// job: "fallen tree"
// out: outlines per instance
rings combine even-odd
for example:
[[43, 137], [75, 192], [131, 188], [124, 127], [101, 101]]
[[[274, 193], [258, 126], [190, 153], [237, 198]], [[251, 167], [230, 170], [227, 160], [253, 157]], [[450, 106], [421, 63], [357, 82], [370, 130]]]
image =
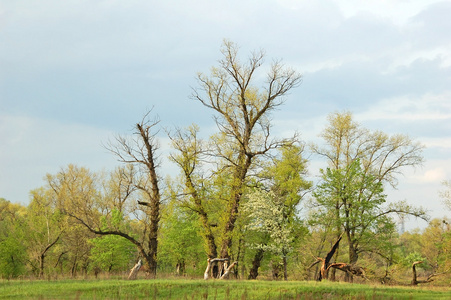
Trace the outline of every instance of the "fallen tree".
[[[211, 278], [223, 279], [227, 279], [231, 270], [238, 262], [236, 261], [229, 265], [228, 264], [228, 263], [230, 259], [228, 258], [216, 258], [212, 259], [208, 258], [207, 261], [207, 265], [206, 269], [204, 273], [204, 280], [208, 280], [211, 276]], [[218, 262], [222, 263], [221, 264], [220, 263], [218, 267]]]
[[320, 272], [316, 280], [320, 281], [323, 279], [328, 279], [328, 272], [330, 268], [334, 268], [342, 271], [349, 275], [349, 278], [352, 278], [352, 276], [358, 276], [367, 279], [363, 268], [354, 264], [340, 263], [330, 263], [331, 260], [337, 249], [342, 238], [341, 234], [334, 244], [331, 249], [327, 254], [325, 258], [317, 257], [315, 262], [311, 264], [309, 268], [310, 268], [319, 263], [322, 262]]
[[320, 269], [320, 273], [318, 274], [317, 281], [321, 281], [323, 279], [327, 279], [328, 277], [328, 272], [330, 265], [330, 261], [332, 258], [336, 250], [337, 249], [342, 238], [342, 234], [340, 236], [334, 244], [331, 249], [327, 254], [325, 258], [317, 257], [315, 257], [316, 261], [310, 265], [309, 269], [315, 265], [321, 262], [322, 262], [321, 268]]
[[413, 276], [411, 284], [415, 286], [422, 283], [428, 283], [433, 281], [434, 280], [433, 277], [446, 273], [446, 272], [439, 273], [435, 273], [431, 274], [424, 280], [418, 280], [417, 277], [416, 265], [419, 264], [423, 263], [423, 261], [415, 261], [412, 265], [412, 270]]

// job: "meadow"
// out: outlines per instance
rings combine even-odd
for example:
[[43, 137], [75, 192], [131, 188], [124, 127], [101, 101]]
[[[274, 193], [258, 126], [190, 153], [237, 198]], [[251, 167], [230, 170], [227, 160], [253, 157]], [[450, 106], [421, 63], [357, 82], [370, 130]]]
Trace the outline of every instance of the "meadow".
[[414, 287], [396, 287], [377, 285], [353, 284], [336, 282], [290, 281], [242, 281], [230, 280], [224, 281], [216, 280], [206, 281], [202, 280], [176, 279], [137, 280], [133, 281], [114, 279], [107, 280], [61, 280], [55, 281], [33, 280], [22, 280], [0, 281], [0, 299], [451, 299], [451, 288], [436, 288], [424, 286]]

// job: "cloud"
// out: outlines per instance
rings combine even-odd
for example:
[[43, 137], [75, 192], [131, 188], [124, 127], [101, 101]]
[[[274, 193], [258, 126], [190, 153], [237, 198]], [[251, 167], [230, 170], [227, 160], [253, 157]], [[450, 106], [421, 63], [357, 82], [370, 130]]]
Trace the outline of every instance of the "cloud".
[[446, 179], [447, 179], [447, 175], [445, 169], [442, 167], [439, 167], [425, 171], [423, 175], [417, 179], [419, 180], [426, 183], [437, 182], [441, 182]]
[[451, 98], [451, 92], [448, 91], [441, 94], [407, 95], [398, 96], [390, 98], [383, 99], [372, 105], [364, 112], [357, 114], [358, 118], [364, 120], [401, 120], [405, 121], [436, 120], [451, 120], [451, 101], [448, 100]]

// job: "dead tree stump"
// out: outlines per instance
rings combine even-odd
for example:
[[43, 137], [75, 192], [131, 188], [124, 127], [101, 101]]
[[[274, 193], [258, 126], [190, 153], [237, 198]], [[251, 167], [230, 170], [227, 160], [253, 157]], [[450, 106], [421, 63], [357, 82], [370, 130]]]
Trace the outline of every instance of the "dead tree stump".
[[229, 274], [230, 270], [238, 263], [236, 262], [233, 263], [229, 266], [228, 267], [229, 258], [213, 258], [215, 259], [208, 258], [207, 261], [207, 265], [206, 269], [204, 273], [204, 280], [208, 280], [210, 276], [210, 271], [212, 267], [214, 268], [218, 262], [222, 262], [223, 264], [218, 272], [217, 273], [219, 274], [213, 274], [212, 278], [217, 278], [222, 279], [226, 278]]
[[128, 280], [135, 280], [137, 277], [138, 272], [142, 265], [142, 260], [140, 259], [131, 270], [128, 277]]

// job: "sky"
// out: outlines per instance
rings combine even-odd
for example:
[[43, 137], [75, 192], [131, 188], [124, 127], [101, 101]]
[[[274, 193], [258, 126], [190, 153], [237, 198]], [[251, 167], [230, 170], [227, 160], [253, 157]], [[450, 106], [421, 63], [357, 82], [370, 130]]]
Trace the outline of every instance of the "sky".
[[[110, 170], [120, 163], [102, 146], [119, 134], [130, 134], [134, 126], [150, 108], [165, 128], [184, 127], [196, 122], [207, 133], [216, 130], [212, 112], [190, 97], [197, 72], [208, 73], [221, 57], [220, 48], [224, 39], [238, 43], [243, 61], [254, 50], [265, 49], [267, 64], [279, 59], [303, 75], [303, 83], [289, 94], [284, 105], [273, 115], [274, 133], [283, 136], [298, 131], [305, 142], [320, 142], [318, 135], [327, 124], [327, 115], [337, 111], [351, 111], [356, 121], [369, 130], [380, 130], [388, 134], [406, 134], [425, 145], [423, 167], [404, 169], [404, 175], [399, 177], [398, 190], [387, 188], [388, 202], [406, 200], [409, 204], [426, 207], [433, 218], [451, 217], [438, 195], [442, 181], [451, 179], [451, 17], [451, 2], [427, 0], [323, 0], [315, 1], [273, 0], [184, 1], [54, 0], [0, 0], [0, 198], [26, 205], [30, 199], [29, 192], [45, 184], [44, 177], [47, 173], [54, 174], [69, 164], [87, 167], [93, 171]], [[167, 139], [161, 134], [162, 175], [174, 173], [173, 168], [163, 161], [169, 150], [165, 143]], [[308, 169], [314, 177], [324, 162], [312, 156]], [[409, 219], [408, 228], [428, 226], [425, 221]]]

